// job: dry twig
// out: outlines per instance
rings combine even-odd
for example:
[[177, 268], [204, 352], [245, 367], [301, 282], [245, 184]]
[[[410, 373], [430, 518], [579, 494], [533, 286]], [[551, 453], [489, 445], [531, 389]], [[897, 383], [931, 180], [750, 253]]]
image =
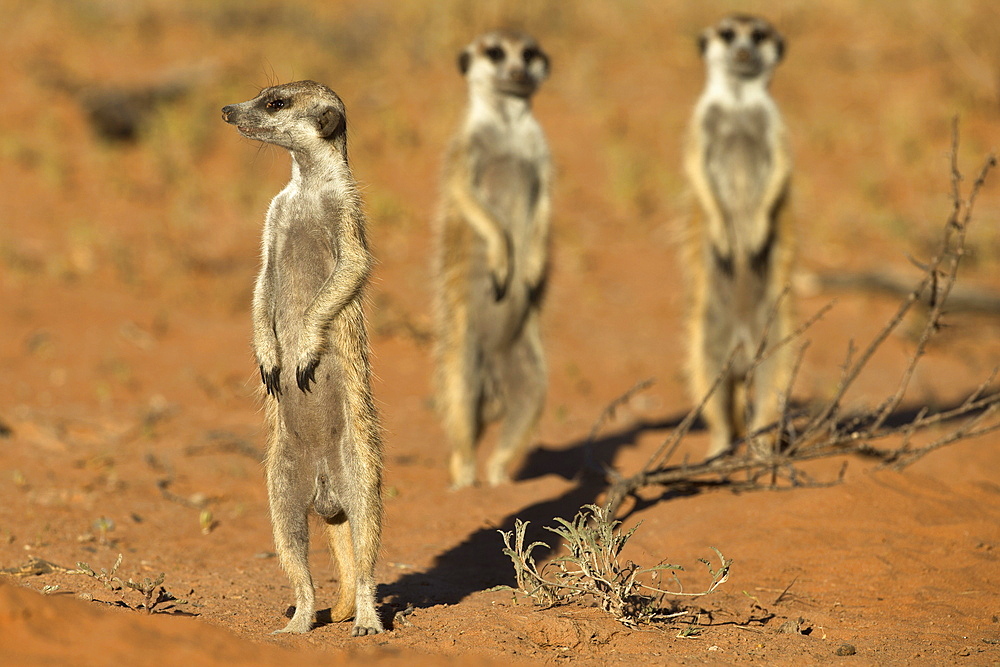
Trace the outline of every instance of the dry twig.
[[[880, 460], [883, 465], [901, 469], [937, 449], [957, 441], [999, 430], [1000, 392], [994, 386], [996, 370], [956, 408], [933, 413], [926, 407], [904, 425], [889, 424], [889, 419], [899, 409], [918, 364], [933, 337], [941, 330], [944, 308], [954, 288], [960, 263], [966, 251], [966, 236], [976, 200], [997, 160], [993, 154], [987, 157], [964, 199], [961, 190], [962, 176], [957, 163], [958, 133], [956, 120], [951, 153], [952, 210], [944, 226], [940, 250], [923, 268], [924, 277], [909, 291], [896, 312], [859, 355], [851, 343], [838, 385], [832, 396], [811, 413], [790, 411], [788, 399], [805, 349], [804, 344], [785, 392], [784, 410], [778, 421], [746, 436], [747, 442], [765, 433], [775, 433], [785, 446], [779, 451], [763, 457], [750, 455], [718, 457], [695, 464], [667, 464], [722, 377], [728, 372], [729, 365], [720, 373], [708, 394], [654, 454], [640, 472], [628, 478], [615, 475], [605, 504], [613, 517], [625, 497], [647, 485], [726, 486], [733, 488], [774, 488], [782, 478], [792, 485], [817, 484], [796, 467], [801, 462], [849, 454], [862, 454]], [[871, 361], [872, 357], [915, 305], [922, 303], [928, 307], [926, 322], [894, 392], [874, 408], [857, 415], [843, 414], [841, 401]], [[914, 433], [955, 420], [962, 420], [958, 426], [927, 445], [914, 448], [910, 443]], [[822, 311], [779, 344], [783, 345], [801, 336], [826, 310]], [[872, 443], [902, 435], [902, 444], [894, 448], [878, 448]], [[757, 350], [755, 365], [763, 358], [763, 346]], [[735, 480], [730, 476], [746, 472], [745, 480]], [[767, 485], [759, 484], [762, 477], [771, 479]]]

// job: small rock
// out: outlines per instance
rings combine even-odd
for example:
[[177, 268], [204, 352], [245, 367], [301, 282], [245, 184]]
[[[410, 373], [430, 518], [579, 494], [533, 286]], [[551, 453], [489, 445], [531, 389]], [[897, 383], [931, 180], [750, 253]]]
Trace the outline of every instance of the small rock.
[[781, 624], [777, 629], [776, 632], [782, 634], [804, 634], [801, 627], [804, 619], [800, 618], [798, 619], [790, 619]]
[[848, 643], [844, 643], [839, 646], [835, 651], [835, 655], [840, 656], [848, 656], [855, 655], [857, 651], [854, 645]]
[[393, 628], [412, 627], [414, 624], [409, 620], [409, 616], [413, 614], [415, 608], [413, 604], [408, 604], [406, 608], [395, 613], [393, 619]]

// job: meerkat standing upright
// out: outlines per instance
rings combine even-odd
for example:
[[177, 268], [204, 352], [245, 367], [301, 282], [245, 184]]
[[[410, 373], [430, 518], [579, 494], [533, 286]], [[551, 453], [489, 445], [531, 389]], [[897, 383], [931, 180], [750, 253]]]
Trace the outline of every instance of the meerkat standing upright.
[[336, 622], [354, 617], [353, 635], [379, 634], [383, 628], [375, 609], [374, 569], [380, 541], [382, 512], [381, 487], [382, 450], [378, 420], [371, 393], [368, 340], [362, 309], [362, 296], [372, 263], [366, 240], [366, 225], [361, 200], [348, 164], [345, 108], [340, 98], [330, 89], [309, 80], [267, 88], [251, 101], [223, 107], [223, 118], [246, 137], [287, 148], [292, 156], [292, 178], [286, 187], [273, 199], [264, 224], [262, 263], [253, 298], [254, 347], [263, 383], [269, 432], [265, 465], [271, 516], [277, 554], [295, 590], [296, 612], [281, 632], [306, 633], [314, 622], [314, 589], [308, 565], [310, 508], [327, 523], [329, 542], [340, 572], [340, 596], [330, 615]]
[[[746, 15], [732, 15], [702, 32], [698, 43], [706, 65], [707, 84], [693, 114], [685, 154], [685, 168], [704, 215], [693, 223], [687, 243], [687, 264], [693, 275], [693, 305], [690, 322], [689, 353], [690, 390], [695, 401], [702, 400], [736, 348], [733, 365], [704, 407], [703, 415], [711, 434], [710, 457], [731, 450], [735, 440], [775, 421], [779, 414], [782, 391], [790, 377], [791, 358], [787, 347], [769, 350], [770, 356], [754, 370], [750, 364], [761, 343], [772, 345], [786, 336], [791, 324], [791, 301], [782, 294], [791, 274], [792, 240], [782, 215], [788, 193], [791, 163], [783, 122], [768, 89], [773, 72], [784, 53], [784, 40], [766, 20]], [[773, 447], [773, 438], [759, 438], [750, 447], [757, 456], [764, 455]], [[750, 407], [750, 424], [746, 424], [745, 413]]]
[[458, 63], [469, 89], [469, 105], [464, 124], [452, 141], [446, 158], [441, 206], [437, 221], [436, 316], [437, 405], [452, 446], [450, 472], [455, 489], [476, 482], [475, 447], [487, 423], [502, 418], [498, 444], [487, 462], [486, 478], [492, 486], [509, 480], [509, 465], [529, 445], [544, 404], [547, 380], [539, 326], [539, 312], [547, 275], [551, 170], [550, 155], [542, 130], [531, 112], [530, 99], [549, 72], [549, 60], [530, 36], [502, 29], [481, 35], [461, 52]]

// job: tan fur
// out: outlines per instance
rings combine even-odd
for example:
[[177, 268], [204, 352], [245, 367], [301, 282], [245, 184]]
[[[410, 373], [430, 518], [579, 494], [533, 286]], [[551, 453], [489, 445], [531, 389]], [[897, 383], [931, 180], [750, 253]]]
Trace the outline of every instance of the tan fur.
[[455, 489], [475, 483], [475, 447], [486, 424], [502, 418], [499, 443], [488, 460], [486, 478], [493, 485], [508, 481], [510, 465], [530, 444], [543, 408], [547, 379], [538, 318], [547, 274], [550, 206], [551, 163], [544, 135], [530, 111], [530, 97], [548, 74], [548, 59], [529, 35], [497, 30], [480, 36], [459, 55], [459, 66], [469, 86], [469, 106], [464, 125], [453, 139], [445, 161], [440, 209], [436, 224], [436, 396], [443, 424], [452, 446], [451, 477]]
[[287, 148], [292, 156], [292, 179], [273, 200], [265, 220], [261, 266], [253, 299], [254, 348], [263, 381], [268, 438], [265, 465], [272, 524], [278, 557], [294, 588], [296, 612], [281, 632], [308, 632], [314, 621], [314, 589], [308, 565], [310, 508], [327, 523], [328, 540], [340, 572], [340, 596], [331, 613], [336, 622], [354, 617], [353, 635], [379, 634], [383, 628], [375, 608], [374, 570], [380, 542], [382, 515], [381, 485], [382, 453], [380, 429], [370, 387], [369, 347], [362, 307], [363, 293], [372, 264], [366, 238], [366, 223], [361, 201], [347, 161], [346, 116], [342, 101], [332, 90], [309, 80], [267, 88], [252, 100], [223, 108], [223, 117], [247, 137]]
[[[769, 347], [789, 335], [792, 319], [791, 297], [782, 293], [788, 283], [793, 259], [793, 241], [785, 212], [792, 161], [781, 117], [768, 91], [771, 74], [783, 56], [784, 41], [769, 23], [756, 17], [733, 14], [702, 33], [700, 42], [709, 80], [693, 114], [685, 150], [684, 167], [702, 213], [692, 217], [683, 255], [691, 280], [691, 305], [688, 330], [689, 390], [696, 402], [705, 396], [735, 349], [734, 365], [715, 390], [702, 412], [711, 434], [710, 457], [730, 451], [737, 440], [775, 421], [780, 414], [782, 397], [790, 377], [792, 359], [787, 346], [770, 352], [771, 357], [753, 369], [750, 363], [762, 342]], [[775, 439], [761, 437], [751, 443], [755, 454], [764, 455], [773, 449]]]

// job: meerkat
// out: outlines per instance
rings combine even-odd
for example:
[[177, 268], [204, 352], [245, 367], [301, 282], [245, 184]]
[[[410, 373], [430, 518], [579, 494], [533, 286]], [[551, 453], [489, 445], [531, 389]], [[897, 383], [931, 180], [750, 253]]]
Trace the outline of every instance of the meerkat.
[[[793, 244], [784, 211], [789, 189], [791, 159], [784, 124], [768, 89], [773, 73], [784, 54], [784, 39], [769, 22], [757, 17], [737, 14], [725, 18], [702, 33], [697, 42], [706, 67], [707, 83], [693, 113], [684, 154], [685, 170], [702, 211], [701, 219], [693, 218], [685, 249], [692, 279], [693, 302], [689, 322], [689, 386], [694, 401], [701, 401], [736, 350], [732, 366], [708, 400], [702, 414], [710, 430], [710, 458], [731, 451], [736, 441], [775, 421], [780, 414], [782, 393], [790, 377], [791, 358], [787, 346], [768, 350], [770, 356], [755, 368], [751, 365], [757, 350], [783, 340], [791, 329], [791, 303], [784, 289], [790, 278]], [[773, 438], [755, 438], [750, 449], [758, 456], [766, 455], [774, 446]]]
[[467, 83], [469, 99], [465, 120], [452, 141], [445, 160], [440, 208], [436, 228], [436, 401], [451, 447], [450, 471], [453, 489], [476, 483], [476, 446], [487, 423], [501, 421], [498, 442], [487, 463], [486, 480], [493, 486], [510, 480], [509, 465], [529, 447], [544, 406], [547, 378], [539, 318], [548, 268], [552, 167], [545, 137], [531, 110], [531, 97], [549, 74], [549, 59], [533, 38], [520, 32], [499, 29], [479, 36], [460, 53], [457, 64]]
[[261, 375], [268, 434], [265, 466], [271, 518], [278, 558], [295, 591], [295, 614], [280, 632], [301, 633], [311, 629], [314, 619], [314, 589], [308, 563], [310, 508], [326, 522], [329, 543], [340, 572], [340, 594], [330, 616], [337, 622], [354, 617], [353, 636], [379, 633], [384, 630], [375, 608], [374, 569], [380, 541], [382, 516], [381, 482], [382, 456], [380, 428], [370, 386], [369, 347], [362, 306], [363, 292], [372, 266], [361, 199], [348, 163], [345, 107], [339, 96], [327, 87], [309, 80], [266, 88], [252, 100], [222, 108], [223, 118], [246, 137], [288, 149], [292, 158], [292, 179], [271, 203], [264, 224], [261, 267], [253, 295], [253, 346]]

